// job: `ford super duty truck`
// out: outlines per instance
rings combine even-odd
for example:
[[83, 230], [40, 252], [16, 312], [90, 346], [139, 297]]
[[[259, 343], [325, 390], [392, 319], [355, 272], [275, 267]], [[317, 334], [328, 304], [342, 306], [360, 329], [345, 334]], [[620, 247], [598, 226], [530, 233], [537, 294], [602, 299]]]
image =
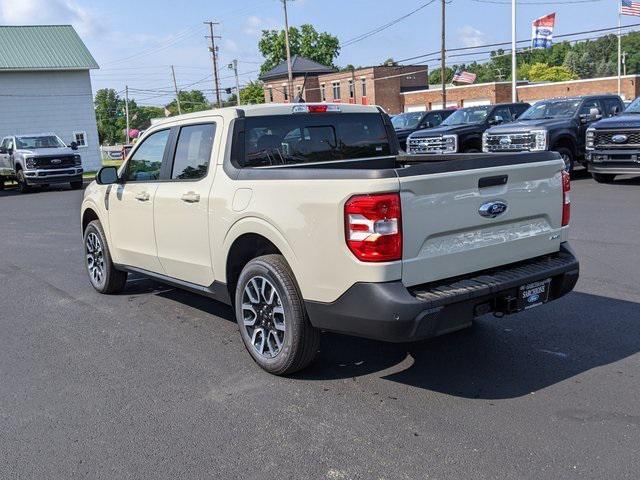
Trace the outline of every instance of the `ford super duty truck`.
[[593, 178], [600, 183], [611, 183], [617, 175], [640, 175], [640, 96], [627, 107], [622, 115], [603, 119], [593, 124], [586, 132], [586, 155], [587, 167]]
[[59, 137], [52, 133], [21, 135], [6, 136], [0, 143], [0, 189], [4, 188], [5, 181], [16, 181], [20, 192], [27, 192], [34, 186], [46, 186], [51, 184], [68, 183], [74, 189], [80, 189], [83, 184], [83, 172], [81, 156], [76, 152], [77, 148], [74, 142], [69, 146], [65, 145]]
[[163, 120], [148, 130], [119, 169], [105, 166], [85, 191], [81, 214], [85, 264], [91, 284], [100, 293], [122, 292], [130, 271], [233, 305], [243, 342], [253, 359], [268, 372], [285, 374], [304, 368], [316, 355], [321, 329], [394, 342], [413, 341], [470, 327], [475, 317], [489, 313], [512, 314], [555, 300], [573, 289], [579, 274], [578, 263], [567, 241], [570, 212], [570, 182], [559, 154], [551, 152], [510, 154], [430, 155], [398, 155], [398, 143], [388, 116], [376, 107], [332, 104], [273, 104], [199, 112]]

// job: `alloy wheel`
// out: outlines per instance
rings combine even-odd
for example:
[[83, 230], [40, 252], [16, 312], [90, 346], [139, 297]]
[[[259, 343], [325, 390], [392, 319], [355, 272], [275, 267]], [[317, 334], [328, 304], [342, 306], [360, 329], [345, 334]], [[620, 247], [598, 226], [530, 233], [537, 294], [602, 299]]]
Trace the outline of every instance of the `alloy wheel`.
[[243, 324], [253, 349], [259, 355], [266, 358], [274, 358], [279, 354], [284, 343], [285, 333], [285, 315], [280, 296], [272, 283], [262, 276], [255, 276], [249, 280], [244, 289], [242, 299], [242, 316]]
[[90, 232], [87, 236], [85, 244], [86, 254], [87, 269], [91, 280], [94, 285], [99, 286], [103, 284], [105, 276], [105, 269], [103, 248], [100, 239], [96, 233]]

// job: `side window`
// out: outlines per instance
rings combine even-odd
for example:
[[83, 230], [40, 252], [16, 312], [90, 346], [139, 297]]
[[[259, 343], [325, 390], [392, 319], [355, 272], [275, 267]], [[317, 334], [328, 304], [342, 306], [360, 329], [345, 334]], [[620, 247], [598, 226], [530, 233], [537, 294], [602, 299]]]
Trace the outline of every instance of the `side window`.
[[435, 127], [440, 125], [444, 119], [442, 115], [439, 113], [432, 113], [434, 114], [427, 115], [423, 121], [422, 123], [424, 124], [429, 123], [431, 127]]
[[527, 106], [523, 104], [521, 105], [513, 105], [511, 106], [512, 116], [514, 120], [516, 119], [529, 108]]
[[201, 124], [197, 125], [181, 127], [178, 139], [175, 154], [171, 179], [182, 180], [197, 180], [206, 176], [210, 160], [215, 133], [215, 124]]
[[620, 113], [625, 109], [621, 104], [621, 102], [616, 98], [606, 98], [601, 101], [604, 105], [604, 110], [603, 115], [606, 117], [610, 117]]
[[163, 130], [152, 134], [143, 141], [130, 158], [127, 164], [126, 181], [154, 181], [159, 179], [160, 172], [165, 149], [169, 136], [169, 130]]
[[512, 120], [512, 118], [511, 113], [508, 107], [504, 106], [500, 107], [497, 107], [494, 111], [492, 115], [492, 117], [501, 117], [504, 122], [508, 122]]

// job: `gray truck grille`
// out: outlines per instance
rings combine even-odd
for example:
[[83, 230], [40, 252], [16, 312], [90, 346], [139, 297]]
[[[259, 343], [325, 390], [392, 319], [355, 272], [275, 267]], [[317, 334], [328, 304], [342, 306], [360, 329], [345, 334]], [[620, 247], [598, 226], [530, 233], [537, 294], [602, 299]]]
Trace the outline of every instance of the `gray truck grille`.
[[493, 134], [487, 135], [485, 144], [489, 152], [510, 151], [523, 151], [532, 149], [535, 145], [535, 135], [530, 133], [512, 133], [510, 134]]
[[445, 151], [446, 145], [444, 140], [442, 136], [435, 137], [428, 137], [412, 139], [408, 139], [408, 152], [413, 154], [436, 153], [440, 153]]
[[[615, 149], [636, 148], [640, 147], [640, 130], [596, 130], [594, 142], [595, 147], [605, 147], [609, 149]], [[619, 143], [613, 141], [613, 137], [619, 135], [623, 135], [627, 137], [626, 141]]]
[[35, 168], [42, 169], [55, 169], [64, 168], [68, 167], [75, 166], [75, 161], [73, 156], [66, 156], [40, 156], [34, 158]]

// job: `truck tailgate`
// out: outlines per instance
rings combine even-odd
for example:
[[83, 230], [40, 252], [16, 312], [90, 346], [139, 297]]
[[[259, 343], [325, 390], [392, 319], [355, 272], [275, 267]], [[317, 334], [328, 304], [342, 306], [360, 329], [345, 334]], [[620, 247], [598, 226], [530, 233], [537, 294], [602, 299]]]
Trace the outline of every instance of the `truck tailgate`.
[[399, 173], [402, 208], [403, 238], [403, 258], [402, 281], [408, 287], [466, 274], [555, 252], [560, 250], [563, 194], [562, 189], [562, 160], [548, 155], [530, 163], [521, 160], [505, 165], [503, 161], [478, 163], [480, 168], [455, 169], [436, 173], [422, 173], [418, 167], [409, 167]]

